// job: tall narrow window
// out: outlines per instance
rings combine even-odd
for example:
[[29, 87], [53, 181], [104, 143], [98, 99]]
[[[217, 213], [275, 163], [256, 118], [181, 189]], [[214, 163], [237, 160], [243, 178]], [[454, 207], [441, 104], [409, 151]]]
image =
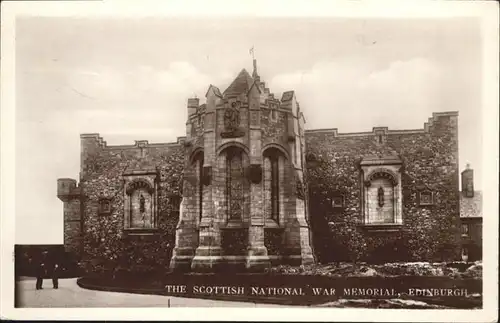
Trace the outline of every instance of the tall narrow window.
[[462, 236], [467, 236], [469, 233], [469, 225], [467, 224], [462, 224], [461, 229], [462, 227]]
[[277, 155], [270, 158], [271, 164], [271, 206], [272, 204], [271, 212], [271, 216], [273, 220], [278, 221], [279, 215], [279, 167]]
[[265, 218], [272, 220], [278, 224], [279, 224], [279, 219], [282, 206], [279, 205], [283, 202], [280, 197], [280, 190], [282, 190], [280, 183], [283, 179], [283, 174], [279, 171], [283, 172], [283, 168], [280, 171], [280, 158], [284, 158], [281, 152], [274, 148], [269, 148], [264, 153], [264, 204], [264, 208]]
[[202, 179], [203, 173], [203, 162], [204, 164], [203, 156], [201, 156], [201, 157], [198, 161], [198, 176], [199, 180], [198, 183], [198, 196], [199, 198], [198, 202], [199, 208], [199, 218], [200, 222], [202, 220], [203, 206], [203, 183]]
[[243, 204], [244, 200], [243, 189], [244, 172], [241, 151], [237, 149], [230, 149], [227, 153], [227, 159], [226, 163], [227, 167], [226, 171], [227, 177], [226, 184], [228, 215], [229, 220], [241, 220], [243, 212]]
[[192, 166], [196, 173], [196, 178], [197, 180], [195, 190], [196, 194], [195, 197], [197, 201], [198, 213], [199, 220], [201, 221], [202, 217], [203, 207], [203, 173], [204, 155], [201, 151], [196, 154], [192, 163]]

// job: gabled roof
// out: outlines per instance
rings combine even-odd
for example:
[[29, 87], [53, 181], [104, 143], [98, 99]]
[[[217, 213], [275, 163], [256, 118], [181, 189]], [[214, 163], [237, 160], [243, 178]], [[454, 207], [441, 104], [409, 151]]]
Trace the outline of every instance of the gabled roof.
[[460, 192], [460, 218], [482, 218], [482, 191], [475, 191], [473, 197], [468, 197], [464, 196], [462, 192]]
[[222, 95], [218, 87], [215, 86], [211, 84], [210, 85], [206, 93], [205, 97], [207, 97], [209, 92], [210, 92], [211, 89], [213, 89], [215, 95], [219, 97], [222, 97]]
[[238, 75], [234, 80], [224, 92], [225, 97], [227, 95], [238, 95], [242, 93], [247, 93], [254, 82], [253, 78], [250, 75], [246, 70], [247, 69], [242, 69]]
[[282, 98], [281, 100], [282, 102], [291, 100], [293, 98], [294, 92], [295, 91], [287, 91], [282, 94]]
[[255, 86], [259, 93], [263, 93], [262, 92], [259, 86], [258, 85], [257, 81], [254, 81], [250, 87], [248, 91], [249, 93], [254, 86]]

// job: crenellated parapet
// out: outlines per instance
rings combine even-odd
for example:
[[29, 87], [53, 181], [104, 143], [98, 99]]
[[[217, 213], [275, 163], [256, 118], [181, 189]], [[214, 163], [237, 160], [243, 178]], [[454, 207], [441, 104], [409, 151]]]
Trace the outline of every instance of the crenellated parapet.
[[417, 129], [391, 130], [387, 127], [373, 127], [371, 131], [361, 132], [339, 133], [338, 128], [318, 129], [313, 129], [305, 130], [305, 134], [322, 133], [330, 133], [334, 137], [350, 137], [388, 135], [411, 134], [418, 134], [431, 133], [441, 126], [444, 125], [457, 126], [458, 111], [451, 111], [449, 112], [436, 112], [424, 123], [424, 127], [421, 129]]

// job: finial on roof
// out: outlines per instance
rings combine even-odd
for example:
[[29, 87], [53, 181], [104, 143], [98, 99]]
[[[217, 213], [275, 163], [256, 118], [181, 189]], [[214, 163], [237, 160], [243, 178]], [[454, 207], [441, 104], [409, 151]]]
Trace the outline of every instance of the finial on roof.
[[255, 58], [254, 51], [254, 46], [252, 46], [252, 47], [249, 51], [252, 56], [253, 62], [253, 69], [252, 78], [254, 78], [256, 80], [260, 79], [257, 71], [257, 62]]
[[471, 167], [470, 163], [467, 163], [466, 165], [466, 169], [470, 169], [470, 165]]
[[259, 77], [257, 70], [257, 63], [256, 59], [253, 59], [253, 70], [252, 77], [257, 80]]

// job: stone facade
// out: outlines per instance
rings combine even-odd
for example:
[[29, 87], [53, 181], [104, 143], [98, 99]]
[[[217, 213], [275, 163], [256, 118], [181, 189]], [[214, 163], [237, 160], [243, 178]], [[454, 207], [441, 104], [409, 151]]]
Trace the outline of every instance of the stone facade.
[[335, 129], [306, 131], [308, 185], [310, 196], [311, 223], [314, 234], [314, 245], [320, 261], [348, 260], [383, 261], [406, 260], [429, 260], [458, 257], [459, 191], [457, 126], [457, 112], [434, 113], [422, 130], [390, 130], [386, 128], [373, 128], [373, 132], [344, 134]]
[[282, 100], [275, 99], [258, 75], [255, 60], [253, 77], [244, 69], [223, 93], [216, 87], [211, 85], [206, 95], [206, 103], [200, 106], [198, 98], [188, 100], [188, 115], [184, 172], [184, 191], [180, 218], [176, 235], [176, 244], [171, 264], [173, 270], [216, 271], [221, 270], [263, 270], [273, 263], [305, 264], [314, 262], [310, 241], [310, 235], [305, 206], [305, 197], [297, 195], [296, 182], [303, 183], [304, 137], [304, 121], [293, 91], [284, 93]]
[[[135, 145], [123, 146], [108, 146], [98, 134], [81, 134], [81, 162], [80, 181], [77, 188], [75, 180], [63, 179], [58, 180], [58, 197], [64, 201], [64, 222], [65, 228], [64, 243], [67, 249], [74, 251], [88, 271], [99, 271], [114, 268], [147, 268], [168, 267], [175, 238], [175, 228], [179, 215], [179, 205], [181, 194], [183, 162], [184, 158], [183, 138], [179, 138], [178, 143], [162, 144], [150, 144], [146, 141], [136, 141]], [[145, 197], [144, 207], [146, 212], [140, 214], [140, 193]]]
[[304, 131], [305, 119], [293, 91], [284, 92], [281, 99], [276, 99], [260, 78], [255, 61], [252, 76], [244, 69], [223, 93], [214, 85], [209, 86], [204, 104], [197, 98], [188, 99], [186, 135], [174, 143], [156, 144], [141, 141], [129, 146], [110, 146], [97, 134], [81, 134], [81, 161], [80, 180], [58, 179], [58, 196], [64, 203], [65, 247], [80, 256], [87, 270], [95, 271], [120, 268], [199, 271], [242, 270], [260, 271], [274, 264], [307, 264], [318, 260], [323, 262], [343, 259], [377, 261], [410, 259], [421, 260], [459, 256], [459, 226], [457, 112], [435, 113], [423, 129], [398, 131], [375, 127], [372, 132], [343, 134], [334, 129]]

